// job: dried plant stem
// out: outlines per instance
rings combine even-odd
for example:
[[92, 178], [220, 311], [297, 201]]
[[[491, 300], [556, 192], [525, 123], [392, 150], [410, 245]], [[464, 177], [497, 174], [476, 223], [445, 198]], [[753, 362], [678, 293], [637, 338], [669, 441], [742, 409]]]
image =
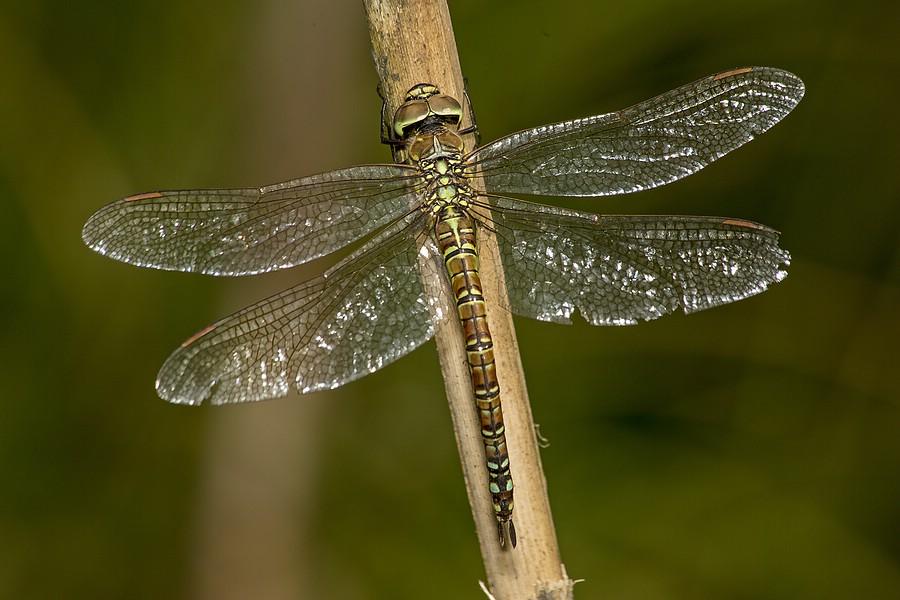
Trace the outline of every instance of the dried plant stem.
[[[436, 340], [466, 483], [480, 543], [491, 596], [499, 600], [534, 598], [563, 599], [572, 597], [571, 585], [560, 559], [538, 448], [511, 316], [508, 311], [488, 309], [503, 400], [508, 445], [516, 496], [514, 517], [519, 541], [517, 549], [501, 548], [497, 538], [497, 526], [487, 489], [484, 450], [459, 323], [448, 319], [436, 329]], [[463, 97], [463, 81], [447, 5], [444, 0], [364, 0], [378, 73], [387, 105], [386, 114], [392, 115], [401, 102], [407, 90], [417, 83], [433, 83], [444, 92], [459, 99]], [[488, 306], [504, 306], [505, 287], [496, 243], [489, 231], [479, 229], [480, 269]], [[425, 273], [426, 288], [437, 290], [444, 286], [443, 273]], [[442, 308], [455, 314], [454, 305]]]

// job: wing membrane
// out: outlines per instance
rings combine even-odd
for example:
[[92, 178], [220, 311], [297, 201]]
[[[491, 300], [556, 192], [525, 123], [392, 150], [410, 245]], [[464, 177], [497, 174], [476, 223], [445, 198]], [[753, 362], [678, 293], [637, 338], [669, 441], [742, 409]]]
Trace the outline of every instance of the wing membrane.
[[333, 388], [380, 369], [432, 338], [434, 327], [431, 312], [436, 300], [425, 296], [418, 259], [421, 252], [441, 267], [439, 251], [429, 239], [419, 234], [424, 216], [417, 213], [389, 228], [325, 274], [248, 307], [209, 326], [182, 345], [166, 361], [157, 378], [158, 395], [174, 403], [199, 404], [207, 399], [214, 404], [253, 401], [283, 396], [292, 388], [304, 393]]
[[597, 196], [626, 193], [663, 185], [691, 174], [769, 129], [791, 111], [804, 95], [803, 82], [791, 73], [777, 69], [756, 67], [736, 70], [705, 78], [618, 112], [534, 128], [507, 136], [474, 151], [470, 160], [479, 166], [488, 192], [565, 196]]
[[219, 275], [241, 275], [266, 272], [298, 265], [336, 250], [399, 217], [409, 210], [413, 192], [409, 184], [415, 177], [415, 169], [398, 165], [367, 165], [340, 170], [259, 188], [152, 192], [122, 199], [100, 209], [86, 223], [82, 235], [86, 244], [98, 252], [121, 261], [154, 268]]
[[[542, 206], [508, 198], [493, 197], [490, 227], [496, 231], [509, 292], [511, 309], [517, 314], [546, 321], [569, 323], [576, 312], [593, 325], [625, 325], [656, 318], [679, 308], [688, 313], [731, 302], [765, 291], [768, 285], [784, 279], [791, 255], [778, 246], [778, 232], [750, 221], [716, 217], [597, 215]], [[533, 218], [534, 211], [546, 213], [539, 219]]]

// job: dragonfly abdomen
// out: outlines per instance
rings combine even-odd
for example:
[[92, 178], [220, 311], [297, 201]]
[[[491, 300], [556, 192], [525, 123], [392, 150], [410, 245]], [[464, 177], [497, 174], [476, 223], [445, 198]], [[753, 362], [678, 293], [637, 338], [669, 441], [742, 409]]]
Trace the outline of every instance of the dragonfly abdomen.
[[498, 522], [498, 534], [502, 545], [508, 537], [513, 547], [517, 544], [515, 530], [512, 520], [513, 504], [513, 483], [510, 470], [501, 403], [500, 385], [497, 378], [493, 347], [478, 268], [475, 221], [467, 212], [453, 205], [443, 207], [437, 218], [435, 231], [449, 277], [463, 331], [468, 364], [474, 391], [474, 398], [480, 421], [493, 508]]

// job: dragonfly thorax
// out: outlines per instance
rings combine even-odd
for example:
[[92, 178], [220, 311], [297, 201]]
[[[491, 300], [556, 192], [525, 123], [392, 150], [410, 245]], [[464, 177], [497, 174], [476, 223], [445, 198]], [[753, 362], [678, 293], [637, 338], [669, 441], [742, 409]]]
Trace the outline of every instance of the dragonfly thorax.
[[437, 215], [449, 206], [465, 209], [469, 208], [473, 199], [476, 194], [465, 176], [459, 152], [450, 151], [429, 156], [415, 161], [420, 170], [425, 184], [423, 210]]
[[421, 165], [422, 161], [447, 157], [459, 163], [464, 147], [463, 142], [459, 135], [445, 127], [441, 126], [431, 130], [411, 136], [408, 143], [407, 154], [410, 161]]

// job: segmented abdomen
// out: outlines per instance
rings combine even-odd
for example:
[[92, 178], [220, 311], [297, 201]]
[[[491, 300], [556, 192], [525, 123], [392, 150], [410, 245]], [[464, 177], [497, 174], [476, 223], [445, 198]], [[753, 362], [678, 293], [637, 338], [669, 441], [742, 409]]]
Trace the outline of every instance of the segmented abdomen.
[[435, 231], [449, 277], [463, 331], [468, 364], [474, 389], [474, 397], [481, 424], [493, 509], [498, 520], [498, 528], [501, 544], [505, 543], [506, 536], [504, 529], [508, 527], [508, 537], [514, 547], [516, 543], [515, 529], [512, 523], [513, 501], [513, 483], [510, 472], [501, 404], [500, 389], [496, 374], [492, 340], [488, 324], [478, 267], [475, 222], [469, 213], [453, 204], [442, 208], [436, 220]]

